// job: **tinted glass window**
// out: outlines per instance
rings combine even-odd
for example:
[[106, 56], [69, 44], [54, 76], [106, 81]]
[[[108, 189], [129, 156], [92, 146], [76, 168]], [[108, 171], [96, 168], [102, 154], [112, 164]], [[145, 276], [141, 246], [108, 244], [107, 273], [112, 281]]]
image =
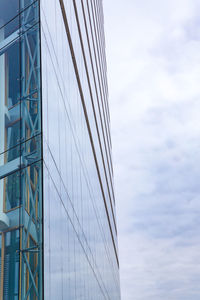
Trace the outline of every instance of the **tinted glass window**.
[[0, 109], [0, 123], [1, 127], [5, 130], [0, 132], [0, 138], [1, 142], [0, 147], [0, 153], [1, 153], [14, 146], [19, 143], [20, 133], [20, 110], [19, 106], [20, 94], [20, 82], [19, 80], [20, 76], [19, 53], [19, 43], [17, 40], [10, 48], [5, 47], [4, 50], [5, 52], [2, 51], [0, 57], [0, 74], [1, 79], [0, 86], [0, 107], [5, 109]]
[[10, 300], [12, 299], [17, 300], [18, 298], [18, 283], [19, 261], [19, 251], [17, 251], [19, 248], [19, 230], [14, 230], [12, 231], [8, 232], [5, 234], [5, 238], [4, 259], [4, 280], [3, 299], [6, 300]]
[[4, 25], [17, 15], [19, 11], [19, 0], [1, 0], [0, 3], [0, 27], [2, 27]]

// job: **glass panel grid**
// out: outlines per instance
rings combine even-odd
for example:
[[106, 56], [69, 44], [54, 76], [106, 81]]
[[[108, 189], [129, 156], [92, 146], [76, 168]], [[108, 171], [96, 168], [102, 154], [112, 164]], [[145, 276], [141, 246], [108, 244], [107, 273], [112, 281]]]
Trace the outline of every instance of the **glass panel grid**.
[[0, 204], [1, 268], [0, 275], [1, 281], [0, 300], [22, 299], [37, 300], [42, 298], [42, 179], [41, 146], [41, 111], [40, 82], [40, 44], [39, 19], [39, 10], [38, 1], [13, 0], [7, 1], [2, 0], [0, 4], [0, 124]]

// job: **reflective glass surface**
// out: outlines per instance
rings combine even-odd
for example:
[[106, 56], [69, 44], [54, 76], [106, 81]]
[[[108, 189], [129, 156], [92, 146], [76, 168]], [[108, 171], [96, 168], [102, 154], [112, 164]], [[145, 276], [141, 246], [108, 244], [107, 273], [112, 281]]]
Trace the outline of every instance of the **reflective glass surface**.
[[43, 183], [44, 191], [44, 293], [45, 299], [99, 299], [120, 299], [120, 292], [116, 227], [111, 155], [111, 149], [108, 113], [106, 103], [107, 99], [105, 71], [105, 60], [102, 41], [99, 11], [102, 13], [102, 6], [97, 8], [97, 3], [92, 5], [91, 1], [55, 1], [41, 0], [41, 40], [42, 84], [43, 136], [44, 179]]
[[19, 0], [1, 0], [0, 3], [0, 27], [4, 26], [6, 24], [12, 20], [19, 12]]
[[12, 230], [4, 233], [4, 265], [3, 276], [4, 284], [3, 295], [3, 299], [8, 300], [12, 299], [17, 300], [19, 295], [18, 292], [19, 292], [18, 288], [19, 278], [18, 274], [19, 272], [19, 242], [20, 238], [19, 234], [19, 230]]
[[15, 172], [3, 178], [4, 189], [5, 195], [2, 197], [6, 198], [4, 200], [4, 211], [6, 212], [12, 209], [19, 207], [20, 203], [20, 174], [19, 172]]
[[[39, 21], [39, 12], [38, 1], [26, 0], [1, 0], [0, 5], [0, 280], [0, 299], [42, 299], [43, 291], [43, 266], [44, 268], [44, 299], [120, 299], [116, 225], [112, 169], [111, 148], [107, 92], [106, 69], [102, 20], [102, 3], [97, 1], [55, 1], [41, 0], [41, 25]], [[42, 54], [42, 79], [40, 72], [40, 50]], [[44, 243], [44, 267], [42, 253], [43, 241]], [[41, 78], [42, 80], [42, 108], [41, 105]], [[43, 137], [41, 127], [41, 118], [43, 122]], [[44, 221], [44, 241], [42, 225]]]
[[[19, 82], [20, 74], [20, 59], [19, 61], [20, 54], [19, 39], [15, 43], [8, 47], [3, 48], [0, 53], [0, 65], [1, 81], [0, 83], [1, 87], [0, 91], [1, 105], [1, 116], [0, 120], [1, 124], [1, 140], [0, 149], [1, 153], [14, 146], [19, 143], [20, 131], [20, 80]], [[3, 127], [6, 129], [3, 131]]]
[[1, 0], [0, 5], [0, 256], [0, 300], [14, 300], [23, 299], [35, 300], [42, 299], [43, 288], [42, 283], [42, 214], [42, 179], [41, 146], [41, 108], [40, 85], [40, 54], [39, 9], [37, 1], [7, 1]]

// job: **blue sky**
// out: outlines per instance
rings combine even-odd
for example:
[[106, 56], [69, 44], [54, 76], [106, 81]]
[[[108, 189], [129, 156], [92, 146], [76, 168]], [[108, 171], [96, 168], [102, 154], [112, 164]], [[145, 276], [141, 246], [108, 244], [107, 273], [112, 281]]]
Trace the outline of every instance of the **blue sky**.
[[115, 175], [115, 187], [117, 203], [122, 300], [199, 300], [200, 294], [200, 183], [200, 0], [144, 0], [108, 1], [104, 0], [106, 44], [110, 100], [111, 121]]

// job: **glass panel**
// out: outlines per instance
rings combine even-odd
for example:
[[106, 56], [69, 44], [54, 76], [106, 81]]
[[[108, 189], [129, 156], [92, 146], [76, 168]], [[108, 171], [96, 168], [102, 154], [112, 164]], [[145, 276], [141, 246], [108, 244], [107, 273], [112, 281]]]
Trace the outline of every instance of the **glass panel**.
[[32, 12], [37, 6], [37, 1], [33, 0], [1, 0], [0, 3], [0, 28], [5, 25], [13, 19], [16, 18], [15, 19], [15, 23], [17, 18], [14, 17], [16, 17], [19, 13], [19, 1], [20, 3], [20, 11], [22, 11], [26, 8], [28, 8], [31, 4], [35, 4], [31, 7]]
[[4, 234], [5, 238], [4, 259], [4, 274], [3, 295], [3, 299], [5, 300], [18, 299], [18, 283], [19, 277], [18, 279], [19, 265], [19, 230], [11, 230], [13, 231], [9, 231]]
[[21, 166], [24, 167], [32, 164], [35, 162], [39, 161], [41, 158], [41, 135], [39, 135], [32, 137], [33, 138], [27, 140], [26, 142], [21, 145]]
[[40, 117], [40, 70], [39, 47], [39, 26], [35, 26], [26, 33], [26, 39], [22, 40], [21, 48], [21, 52], [23, 56], [22, 67], [21, 71], [23, 75], [21, 85], [21, 92], [22, 96], [21, 109], [22, 122], [21, 129], [21, 135], [23, 138], [25, 140], [39, 133], [40, 133], [41, 124]]
[[[2, 245], [6, 244], [1, 253], [2, 257], [1, 274], [0, 299], [7, 300], [19, 300], [18, 290], [20, 292], [20, 299], [35, 300], [42, 299], [42, 189], [41, 140], [40, 87], [40, 53], [39, 18], [38, 1], [28, 0], [0, 0], [0, 235], [2, 231]], [[19, 230], [13, 231], [20, 226], [20, 248], [22, 252], [19, 271]], [[18, 1], [20, 3], [20, 13]]]
[[[37, 270], [36, 269], [37, 267], [38, 255], [37, 253], [32, 251], [29, 255], [29, 262], [32, 273], [33, 274], [37, 274]], [[33, 287], [31, 279], [29, 275], [29, 280], [30, 296], [30, 300], [35, 300], [37, 299], [36, 295], [35, 290]], [[36, 245], [35, 241], [30, 236], [29, 241], [29, 246], [31, 247], [35, 247]], [[36, 286], [38, 286], [38, 280], [37, 275], [35, 276]]]
[[16, 16], [19, 12], [19, 0], [1, 0], [0, 3], [0, 27], [1, 27]]
[[[32, 0], [26, 0], [28, 1], [23, 0], [24, 4], [22, 5], [21, 3], [21, 11], [20, 16], [22, 16], [21, 23], [28, 23], [29, 25], [28, 29], [30, 26], [39, 21], [38, 6], [38, 1]], [[25, 8], [24, 12], [23, 9], [23, 8]], [[33, 3], [33, 5], [30, 4]]]
[[[73, 1], [64, 0], [65, 10], [69, 24], [69, 31], [74, 49], [81, 84], [90, 126], [103, 187], [103, 192], [99, 183], [99, 176], [95, 162], [87, 127], [86, 118], [82, 105], [73, 63], [74, 59], [69, 46], [62, 15], [58, 1], [41, 0], [42, 41], [42, 79], [43, 103], [45, 113], [44, 117], [45, 149], [43, 158], [45, 163], [44, 174], [44, 231], [45, 235], [44, 246], [45, 294], [47, 298], [88, 299], [120, 299], [117, 281], [118, 273], [118, 266], [111, 234], [110, 226], [104, 201], [104, 194], [108, 204], [109, 214], [112, 219], [111, 207], [109, 201], [109, 187], [107, 183], [108, 165], [105, 173], [102, 158], [107, 155], [100, 147], [99, 140], [104, 141], [103, 131], [106, 125], [102, 127], [98, 108], [97, 97], [93, 98], [99, 133], [97, 132], [90, 92], [96, 96], [92, 71], [86, 72], [84, 57], [82, 51]], [[87, 36], [83, 35], [84, 23], [82, 14], [82, 24], [81, 28], [84, 47], [88, 53]], [[87, 20], [88, 28], [94, 21], [95, 14], [91, 12], [91, 19]], [[94, 36], [96, 43], [97, 25], [96, 21], [91, 29], [95, 29]], [[86, 58], [88, 67], [91, 68], [89, 53]], [[91, 90], [89, 88], [87, 74], [90, 78]], [[93, 55], [95, 45], [91, 43]], [[81, 4], [78, 13], [82, 10]], [[113, 229], [115, 239], [116, 235]]]
[[39, 163], [33, 164], [30, 166], [24, 169], [23, 172], [25, 180], [25, 185], [23, 186], [23, 190], [25, 198], [25, 207], [29, 214], [32, 214], [33, 218], [36, 223], [38, 216], [39, 218], [38, 212], [38, 208], [39, 202], [38, 204], [39, 199], [41, 201], [40, 197], [41, 197], [39, 186], [40, 182], [39, 183], [40, 177], [40, 173], [39, 175], [40, 169], [40, 161]]
[[[25, 288], [24, 299], [31, 299], [29, 300], [39, 299], [35, 290], [34, 286], [36, 287], [38, 293], [42, 293], [42, 287], [40, 284], [42, 281], [42, 267], [41, 263], [42, 257], [41, 249], [42, 241], [42, 229], [40, 225], [42, 218], [42, 212], [41, 173], [41, 161], [40, 161], [31, 165], [26, 168], [22, 169], [21, 174], [21, 189], [22, 193], [21, 198], [21, 204], [20, 208], [21, 212], [20, 217], [20, 222], [23, 226], [22, 233], [22, 249], [26, 250], [26, 254], [27, 262], [23, 257], [22, 262], [22, 270], [24, 267], [25, 271], [22, 276], [22, 281]], [[28, 260], [30, 269], [27, 267]], [[34, 277], [34, 285], [33, 283], [33, 279]], [[33, 276], [31, 276], [31, 272]]]
[[7, 23], [7, 24], [0, 28], [0, 49], [2, 49], [6, 45], [18, 37], [19, 19], [19, 14], [18, 16]]
[[20, 173], [18, 172], [16, 172], [6, 177], [3, 180], [2, 178], [4, 188], [3, 191], [4, 206], [4, 210], [7, 211], [14, 208], [18, 207], [20, 203]]
[[25, 8], [31, 5], [32, 4], [33, 4], [38, 1], [32, 0], [19, 0], [20, 2], [20, 9], [21, 11]]
[[0, 153], [1, 153], [14, 146], [19, 143], [20, 135], [20, 108], [19, 104], [20, 96], [20, 84], [19, 80], [20, 76], [19, 55], [19, 43], [18, 41], [8, 48], [6, 48], [0, 52], [0, 88], [0, 142]]
[[[3, 167], [4, 171], [2, 171], [2, 167], [7, 163], [12, 161], [20, 157], [20, 145], [17, 146], [12, 148], [11, 148], [3, 153], [0, 154], [0, 179], [8, 175], [5, 174], [11, 173], [11, 170], [4, 168]], [[20, 163], [19, 161], [17, 166], [12, 165], [14, 166], [10, 167], [13, 168], [12, 171], [13, 172], [17, 170], [19, 167]], [[14, 168], [17, 167], [16, 169]]]

